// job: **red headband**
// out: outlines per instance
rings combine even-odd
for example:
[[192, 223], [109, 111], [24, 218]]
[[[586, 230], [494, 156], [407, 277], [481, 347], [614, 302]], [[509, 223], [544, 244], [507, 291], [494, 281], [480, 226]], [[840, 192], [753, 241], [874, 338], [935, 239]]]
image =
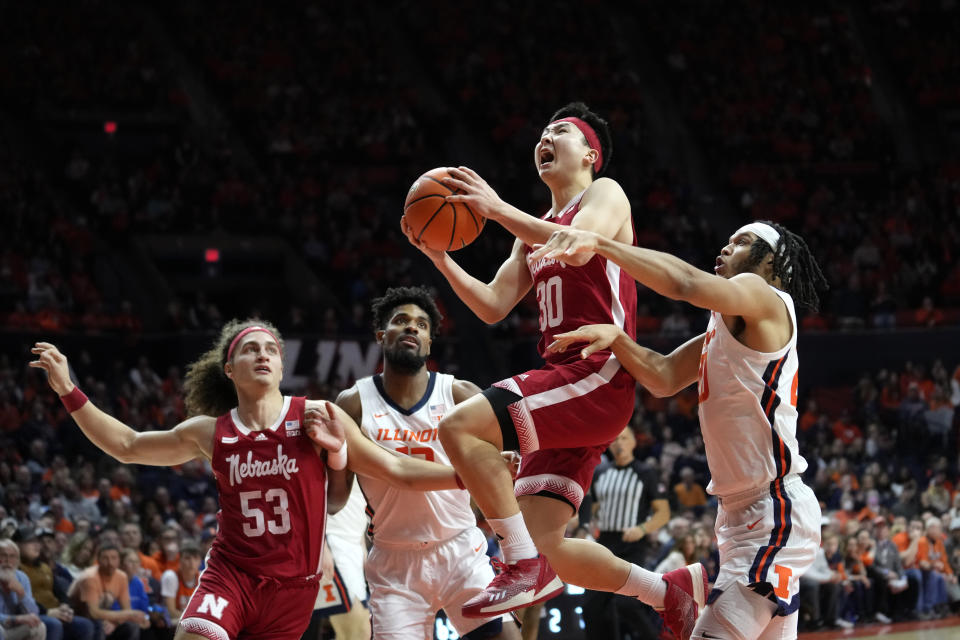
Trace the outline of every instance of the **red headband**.
[[227, 359], [229, 362], [235, 347], [242, 337], [254, 331], [260, 331], [268, 333], [277, 344], [279, 348], [280, 342], [274, 334], [267, 328], [260, 326], [252, 326], [246, 328], [239, 332], [235, 338], [231, 342], [228, 348]]
[[603, 165], [603, 155], [601, 146], [597, 135], [593, 128], [586, 122], [579, 118], [575, 117], [567, 117], [559, 119], [553, 122], [569, 122], [575, 125], [579, 129], [586, 139], [588, 146], [593, 150], [597, 151], [598, 156], [594, 166], [596, 172], [600, 171]]

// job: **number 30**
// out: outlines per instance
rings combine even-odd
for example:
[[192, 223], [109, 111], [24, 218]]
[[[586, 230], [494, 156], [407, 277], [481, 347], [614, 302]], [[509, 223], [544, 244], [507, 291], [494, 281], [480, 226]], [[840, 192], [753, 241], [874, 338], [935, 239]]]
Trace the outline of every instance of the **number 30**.
[[539, 327], [541, 331], [558, 326], [563, 322], [562, 280], [560, 276], [553, 276], [545, 282], [541, 281], [537, 284], [536, 293], [540, 310], [539, 317]]

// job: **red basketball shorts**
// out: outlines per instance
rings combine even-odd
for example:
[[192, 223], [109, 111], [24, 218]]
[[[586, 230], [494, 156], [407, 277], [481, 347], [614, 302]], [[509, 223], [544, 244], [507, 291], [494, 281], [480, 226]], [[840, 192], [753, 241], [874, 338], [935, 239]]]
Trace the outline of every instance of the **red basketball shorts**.
[[520, 397], [506, 406], [513, 424], [523, 459], [516, 483], [516, 495], [530, 495], [543, 492], [555, 494], [578, 508], [591, 482], [593, 472], [603, 452], [629, 422], [634, 409], [635, 381], [610, 352], [601, 352], [583, 360], [578, 359], [560, 364], [547, 363], [543, 368], [526, 372], [493, 384]]
[[228, 640], [248, 638], [269, 638], [273, 640], [299, 640], [309, 624], [319, 588], [319, 580], [283, 583], [267, 578], [249, 575], [219, 558], [209, 557], [207, 566], [200, 575], [198, 585], [181, 617], [180, 625], [188, 632], [201, 635], [210, 640]]

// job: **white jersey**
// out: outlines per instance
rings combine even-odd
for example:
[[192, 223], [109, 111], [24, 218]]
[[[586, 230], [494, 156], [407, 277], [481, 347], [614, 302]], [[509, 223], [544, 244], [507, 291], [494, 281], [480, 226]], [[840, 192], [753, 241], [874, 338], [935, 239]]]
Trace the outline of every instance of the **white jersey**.
[[787, 307], [793, 327], [792, 335], [786, 346], [772, 354], [754, 351], [737, 340], [727, 328], [720, 313], [712, 311], [702, 352], [698, 386], [700, 423], [712, 480], [706, 489], [709, 493], [723, 497], [768, 484], [791, 473], [802, 473], [808, 465], [799, 452], [796, 438], [797, 418], [796, 398], [798, 381], [797, 324], [793, 301], [790, 295], [772, 287]]
[[[447, 540], [476, 525], [476, 519], [470, 505], [469, 493], [462, 490], [431, 491], [427, 492], [398, 489], [382, 481], [358, 475], [359, 482], [367, 501], [371, 525], [368, 532], [376, 544], [404, 546], [412, 544]], [[362, 407], [361, 430], [374, 442], [385, 449], [443, 464], [451, 465], [438, 438], [439, 420], [454, 407], [452, 391], [454, 376], [431, 372], [425, 395], [409, 410], [405, 410], [394, 403], [386, 394], [379, 375], [358, 380], [355, 385], [360, 395]]]
[[[347, 503], [341, 510], [327, 517], [326, 540], [336, 566], [349, 593], [358, 601], [367, 601], [367, 590], [363, 572], [363, 565], [366, 555], [366, 547], [364, 538], [368, 523], [366, 512], [366, 502], [358, 485], [352, 487]], [[318, 604], [322, 604], [326, 595], [322, 589], [318, 596]]]

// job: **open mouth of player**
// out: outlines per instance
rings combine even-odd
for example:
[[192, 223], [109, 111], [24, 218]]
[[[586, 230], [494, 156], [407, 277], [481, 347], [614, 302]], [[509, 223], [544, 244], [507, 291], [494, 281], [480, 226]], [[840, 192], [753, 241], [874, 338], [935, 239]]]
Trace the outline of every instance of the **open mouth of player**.
[[406, 346], [409, 346], [415, 349], [419, 349], [420, 344], [418, 340], [410, 335], [399, 340], [399, 343]]
[[718, 272], [723, 268], [724, 264], [722, 258], [718, 257], [717, 257], [714, 269], [715, 272]]
[[543, 168], [549, 165], [554, 161], [555, 157], [553, 151], [546, 149], [542, 149], [540, 153], [539, 161], [540, 161], [539, 167]]
[[271, 373], [271, 369], [268, 366], [264, 365], [260, 365], [254, 368], [255, 373], [264, 373], [268, 374]]

